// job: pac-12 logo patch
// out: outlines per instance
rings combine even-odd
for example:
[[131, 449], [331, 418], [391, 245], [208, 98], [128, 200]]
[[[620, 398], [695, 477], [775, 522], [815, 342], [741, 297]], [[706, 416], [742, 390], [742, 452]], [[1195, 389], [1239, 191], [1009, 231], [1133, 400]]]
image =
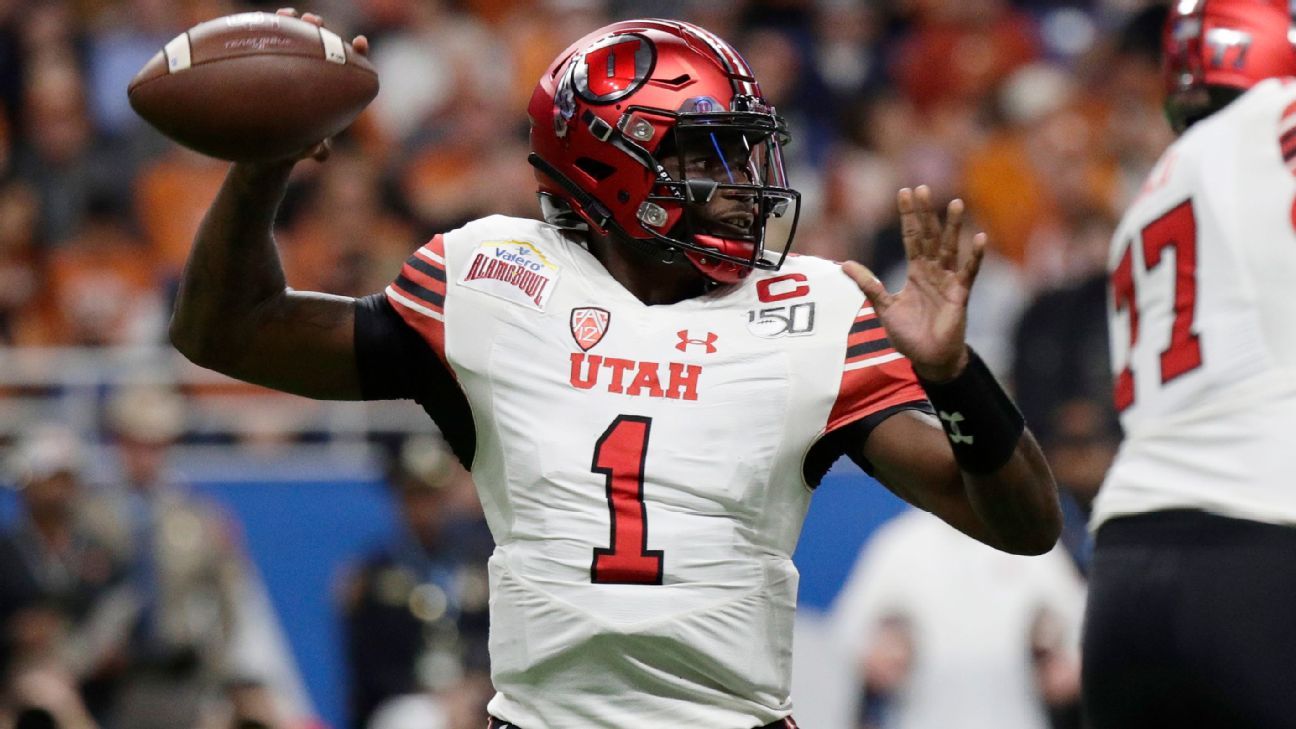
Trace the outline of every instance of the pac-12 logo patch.
[[460, 284], [509, 301], [541, 311], [545, 308], [556, 284], [560, 271], [559, 267], [545, 257], [533, 243], [512, 240], [482, 243], [471, 257], [463, 275], [459, 280]]
[[588, 351], [601, 341], [609, 326], [610, 320], [610, 313], [602, 308], [592, 307], [573, 308], [570, 321], [573, 338], [583, 351]]

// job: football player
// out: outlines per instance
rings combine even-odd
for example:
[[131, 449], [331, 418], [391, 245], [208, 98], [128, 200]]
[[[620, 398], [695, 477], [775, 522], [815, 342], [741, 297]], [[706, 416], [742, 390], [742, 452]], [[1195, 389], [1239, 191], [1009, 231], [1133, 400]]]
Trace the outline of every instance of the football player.
[[1296, 36], [1288, 0], [1185, 0], [1172, 4], [1161, 33], [1169, 120], [1180, 135], [1157, 163], [1111, 240], [1109, 320], [1116, 403], [1126, 437], [1097, 497], [1091, 523], [1097, 534], [1084, 642], [1084, 703], [1096, 729], [1159, 727], [1296, 727], [1296, 622], [1291, 618], [1296, 599], [1296, 347], [1296, 301], [1289, 290], [1296, 279], [1296, 58]]
[[571, 45], [542, 76], [530, 103], [531, 147], [544, 221], [491, 216], [438, 236], [416, 251], [385, 292], [357, 300], [288, 290], [275, 255], [270, 224], [293, 162], [234, 166], [197, 236], [173, 320], [172, 340], [191, 360], [240, 378], [316, 398], [413, 399], [422, 404], [474, 477], [496, 544], [491, 563], [492, 726], [530, 729], [661, 725], [736, 729], [791, 727], [790, 662], [797, 573], [791, 558], [813, 488], [834, 460], [847, 454], [898, 494], [989, 545], [1033, 555], [1051, 549], [1061, 528], [1054, 482], [1017, 409], [964, 341], [966, 301], [986, 240], [960, 236], [962, 203], [952, 203], [943, 226], [925, 187], [898, 195], [910, 265], [907, 287], [891, 294], [863, 267], [789, 255], [800, 199], [784, 175], [781, 153], [790, 135], [739, 53], [697, 25], [667, 20], [635, 20], [608, 25]]

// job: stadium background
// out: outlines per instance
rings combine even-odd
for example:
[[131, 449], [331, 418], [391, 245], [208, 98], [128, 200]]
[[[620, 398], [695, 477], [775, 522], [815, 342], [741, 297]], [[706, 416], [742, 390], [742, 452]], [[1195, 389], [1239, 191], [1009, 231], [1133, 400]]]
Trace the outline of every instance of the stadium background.
[[[722, 3], [699, 0], [323, 0], [300, 3], [344, 35], [367, 33], [384, 87], [326, 165], [300, 164], [277, 226], [290, 286], [353, 295], [379, 291], [420, 241], [485, 213], [536, 215], [531, 172], [526, 164], [525, 103], [540, 71], [569, 41], [614, 18], [650, 15], [691, 19], [733, 42], [753, 65], [767, 96], [792, 124], [789, 176], [806, 198], [797, 251], [864, 262], [886, 277], [902, 261], [893, 196], [901, 185], [929, 183], [939, 199], [961, 194], [994, 248], [974, 295], [969, 337], [996, 371], [1013, 385], [1042, 442], [1067, 460], [1082, 497], [1104, 456], [1075, 449], [1115, 437], [1108, 403], [1100, 276], [1113, 223], [1171, 136], [1160, 114], [1154, 31], [1139, 0], [1020, 2], [1001, 0], [752, 0]], [[62, 424], [83, 439], [86, 488], [104, 488], [122, 480], [110, 409], [116, 395], [142, 386], [180, 394], [183, 406], [165, 447], [173, 481], [216, 503], [273, 609], [260, 617], [270, 645], [280, 640], [307, 690], [295, 698], [297, 714], [344, 727], [346, 687], [338, 604], [346, 569], [400, 530], [386, 479], [401, 440], [432, 428], [413, 406], [313, 403], [230, 382], [185, 363], [165, 343], [167, 312], [190, 239], [223, 176], [224, 165], [177, 148], [143, 125], [128, 108], [124, 88], [135, 71], [170, 38], [195, 22], [242, 9], [274, 10], [275, 4], [193, 0], [0, 0], [0, 442], [12, 452], [44, 423]], [[803, 576], [796, 686], [803, 726], [844, 726], [855, 697], [849, 659], [832, 654], [821, 624], [868, 534], [902, 506], [858, 470], [839, 467], [817, 495], [796, 557]], [[3, 491], [0, 514], [8, 525], [22, 519], [17, 488]], [[1068, 536], [1083, 565], [1079, 515]], [[471, 516], [473, 505], [459, 495], [449, 508]]]

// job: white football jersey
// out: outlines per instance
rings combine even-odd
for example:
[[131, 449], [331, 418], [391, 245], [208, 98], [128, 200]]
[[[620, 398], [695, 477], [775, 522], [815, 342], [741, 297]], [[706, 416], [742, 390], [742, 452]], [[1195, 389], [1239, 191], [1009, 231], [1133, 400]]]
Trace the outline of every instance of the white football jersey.
[[1062, 545], [1041, 556], [1028, 557], [1001, 552], [953, 529], [935, 515], [912, 508], [879, 527], [868, 540], [833, 607], [835, 634], [842, 648], [857, 659], [870, 651], [880, 628], [887, 620], [899, 618], [906, 624], [913, 644], [909, 672], [887, 707], [887, 729], [1048, 729], [1051, 724], [1040, 696], [1031, 646], [1036, 631], [1046, 624], [1056, 641], [1053, 647], [1078, 664], [1079, 640], [1085, 597], [1084, 583]]
[[1222, 110], [1195, 125], [1164, 153], [1114, 235], [1110, 258], [1109, 324], [1116, 402], [1126, 437], [1094, 507], [1093, 528], [1116, 516], [1175, 508], [1197, 508], [1222, 515], [1296, 525], [1296, 264], [1296, 81], [1274, 79], [1261, 83]]
[[803, 461], [811, 446], [824, 432], [890, 407], [925, 399], [907, 360], [894, 351], [860, 291], [833, 262], [791, 256], [779, 272], [756, 271], [741, 284], [671, 305], [646, 306], [620, 285], [572, 236], [542, 222], [494, 216], [438, 237], [415, 253], [386, 294], [395, 309], [444, 358], [466, 395], [475, 420], [476, 450], [471, 470], [497, 546], [490, 561], [492, 674], [497, 691], [490, 713], [529, 729], [660, 725], [748, 729], [788, 715], [791, 645], [798, 572], [791, 561], [811, 493], [803, 476]]

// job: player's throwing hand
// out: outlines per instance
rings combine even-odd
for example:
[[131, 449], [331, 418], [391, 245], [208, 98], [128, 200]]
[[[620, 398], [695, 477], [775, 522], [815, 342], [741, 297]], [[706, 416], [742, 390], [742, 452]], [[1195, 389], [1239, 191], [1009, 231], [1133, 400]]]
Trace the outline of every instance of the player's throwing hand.
[[976, 234], [967, 245], [960, 241], [964, 204], [959, 198], [950, 202], [943, 226], [932, 206], [930, 189], [924, 185], [913, 190], [906, 188], [900, 190], [897, 197], [901, 219], [902, 237], [908, 260], [907, 283], [898, 293], [889, 293], [879, 279], [865, 266], [853, 261], [844, 263], [843, 271], [854, 280], [872, 304], [894, 347], [911, 360], [915, 371], [924, 380], [940, 382], [952, 379], [966, 367], [969, 355], [964, 341], [969, 294], [984, 255], [987, 239], [984, 233]]
[[[326, 161], [331, 151], [331, 143], [329, 139], [325, 139], [304, 151], [297, 159], [313, 159], [319, 162]], [[277, 15], [292, 17], [299, 17], [304, 21], [323, 27], [323, 17], [313, 13], [308, 13], [299, 16], [298, 10], [291, 8], [281, 8], [276, 11]], [[367, 37], [363, 35], [358, 35], [351, 42], [352, 47], [355, 52], [361, 55], [367, 56], [369, 51], [369, 43]]]

